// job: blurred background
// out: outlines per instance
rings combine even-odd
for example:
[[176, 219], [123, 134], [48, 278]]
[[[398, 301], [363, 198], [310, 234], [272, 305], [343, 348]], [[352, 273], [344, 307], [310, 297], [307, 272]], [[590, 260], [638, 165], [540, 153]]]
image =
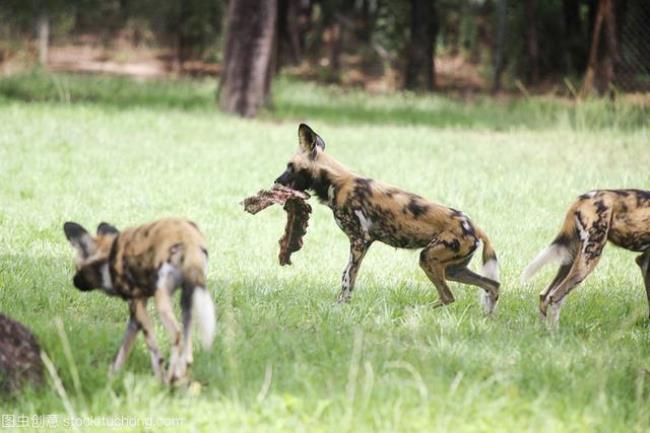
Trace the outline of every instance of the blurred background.
[[220, 83], [215, 99], [223, 110], [248, 117], [255, 116], [260, 107], [272, 107], [271, 82], [280, 75], [377, 93], [400, 91], [437, 92], [465, 99], [477, 94], [520, 95], [541, 94], [572, 98], [593, 94], [613, 97], [622, 92], [647, 92], [650, 88], [650, 1], [642, 0], [230, 0], [3, 0], [0, 4], [0, 70], [3, 77], [40, 68], [52, 72], [125, 75], [143, 79], [191, 77], [216, 77]]

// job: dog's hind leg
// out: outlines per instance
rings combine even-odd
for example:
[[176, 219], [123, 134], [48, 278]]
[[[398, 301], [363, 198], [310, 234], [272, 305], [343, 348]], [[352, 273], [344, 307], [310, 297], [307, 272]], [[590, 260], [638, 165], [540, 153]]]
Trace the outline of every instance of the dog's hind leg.
[[465, 264], [447, 266], [445, 274], [447, 279], [453, 281], [480, 287], [484, 290], [487, 297], [485, 305], [485, 310], [486, 314], [492, 313], [498, 299], [498, 290], [500, 286], [499, 282], [493, 280], [476, 273], [467, 268]]
[[540, 293], [540, 319], [545, 322], [546, 318], [546, 310], [542, 310], [542, 305], [547, 305], [547, 298], [550, 292], [557, 287], [557, 285], [565, 279], [569, 273], [571, 269], [573, 264], [573, 259], [570, 263], [560, 266], [556, 275], [552, 282], [548, 285], [546, 289]]
[[362, 261], [370, 246], [372, 243], [365, 240], [350, 240], [350, 254], [348, 263], [342, 274], [341, 292], [338, 297], [338, 302], [342, 303], [344, 302], [348, 302], [355, 284], [357, 275]]
[[183, 359], [181, 359], [181, 351], [183, 335], [179, 324], [175, 316], [171, 300], [171, 294], [176, 284], [175, 268], [171, 265], [165, 264], [160, 268], [154, 296], [157, 311], [158, 311], [161, 321], [169, 336], [171, 344], [169, 363], [166, 381], [171, 384], [183, 377], [186, 371], [186, 366]]
[[551, 327], [556, 328], [558, 324], [561, 306], [564, 298], [569, 292], [579, 284], [593, 271], [599, 260], [606, 242], [609, 229], [609, 223], [612, 209], [606, 208], [590, 218], [576, 211], [576, 226], [578, 230], [580, 242], [572, 265], [564, 279], [548, 293], [546, 297], [540, 303], [540, 312], [546, 316], [548, 306], [551, 306]]
[[419, 264], [427, 276], [437, 289], [440, 299], [433, 304], [433, 308], [437, 308], [454, 302], [455, 300], [453, 295], [445, 280], [445, 270], [451, 260], [453, 260], [453, 254], [442, 241], [434, 240], [426, 248], [421, 251]]
[[[650, 249], [641, 255], [636, 258], [636, 262], [641, 269], [644, 280], [649, 308], [650, 308]], [[650, 312], [649, 315], [650, 318]]]
[[146, 309], [147, 298], [142, 298], [132, 300], [135, 316], [135, 317], [142, 330], [148, 348], [150, 353], [152, 367], [154, 374], [158, 379], [162, 379], [162, 370], [164, 359], [161, 354], [157, 344], [153, 325]]

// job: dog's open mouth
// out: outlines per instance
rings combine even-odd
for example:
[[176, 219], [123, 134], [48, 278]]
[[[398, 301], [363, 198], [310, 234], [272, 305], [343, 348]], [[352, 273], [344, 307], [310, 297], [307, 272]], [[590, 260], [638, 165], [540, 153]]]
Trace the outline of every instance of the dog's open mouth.
[[256, 195], [245, 198], [241, 203], [244, 207], [244, 211], [255, 214], [274, 204], [283, 205], [283, 209], [287, 212], [287, 221], [284, 234], [279, 241], [280, 247], [279, 259], [280, 265], [284, 265], [291, 264], [290, 257], [292, 253], [301, 249], [303, 245], [303, 238], [306, 233], [309, 218], [312, 208], [306, 201], [310, 197], [308, 193], [296, 190], [277, 184], [269, 190], [260, 190]]

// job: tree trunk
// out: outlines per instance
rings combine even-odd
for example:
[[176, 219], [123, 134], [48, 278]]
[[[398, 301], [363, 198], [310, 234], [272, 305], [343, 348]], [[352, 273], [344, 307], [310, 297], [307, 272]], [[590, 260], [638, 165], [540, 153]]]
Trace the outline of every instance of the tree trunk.
[[605, 43], [606, 49], [603, 61], [603, 79], [601, 83], [600, 93], [603, 94], [609, 90], [615, 78], [615, 72], [620, 63], [618, 48], [616, 25], [616, 21], [613, 4], [612, 0], [605, 0], [604, 22], [605, 26], [604, 31]]
[[434, 0], [411, 0], [411, 32], [409, 45], [405, 83], [407, 89], [419, 91], [432, 91], [435, 87], [434, 54], [437, 25], [435, 17]]
[[334, 81], [338, 81], [338, 78], [340, 70], [340, 61], [342, 50], [342, 27], [339, 21], [335, 18], [329, 30], [330, 39], [329, 42], [329, 66], [331, 73], [331, 77]]
[[529, 84], [535, 84], [539, 82], [540, 73], [539, 68], [539, 52], [537, 26], [537, 0], [524, 0], [524, 12], [526, 23], [526, 42], [527, 58], [526, 79]]
[[[600, 78], [598, 85], [599, 93], [603, 93], [610, 88], [610, 86], [614, 79], [615, 67], [619, 62], [619, 57], [616, 28], [616, 20], [612, 0], [600, 0], [594, 20], [589, 58], [586, 72], [581, 91], [581, 95], [585, 96], [589, 94], [593, 88], [595, 79]], [[601, 31], [604, 25], [605, 28], [604, 33], [605, 51], [599, 65], [599, 50], [601, 38]]]
[[506, 0], [497, 0], [496, 6], [497, 16], [497, 24], [494, 50], [493, 83], [492, 90], [494, 94], [501, 90], [501, 79], [504, 66], [504, 48], [506, 29]]
[[254, 117], [261, 106], [269, 101], [269, 95], [271, 66], [276, 35], [277, 5], [277, 0], [231, 0], [228, 7], [227, 32], [221, 81], [218, 94], [220, 108], [224, 111], [246, 117]]
[[604, 3], [609, 0], [600, 0], [598, 6], [594, 19], [591, 34], [591, 43], [587, 67], [581, 90], [581, 96], [585, 96], [591, 92], [596, 71], [598, 59], [598, 47], [600, 39], [600, 35], [604, 14]]
[[48, 15], [46, 11], [41, 11], [38, 17], [37, 24], [38, 50], [39, 64], [44, 67], [47, 65], [48, 58], [49, 38], [50, 29], [49, 26], [49, 20]]

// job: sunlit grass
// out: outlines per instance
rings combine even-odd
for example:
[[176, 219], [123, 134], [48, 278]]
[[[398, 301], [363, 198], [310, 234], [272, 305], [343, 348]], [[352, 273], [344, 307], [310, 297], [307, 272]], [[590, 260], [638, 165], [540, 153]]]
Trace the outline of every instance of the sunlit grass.
[[[473, 107], [439, 97], [424, 98], [407, 95], [372, 97], [281, 81], [277, 85], [275, 113], [256, 121], [244, 121], [217, 113], [212, 104], [214, 85], [208, 82], [144, 83], [57, 76], [91, 96], [67, 103], [48, 97], [37, 103], [24, 103], [22, 97], [4, 96], [0, 109], [0, 310], [30, 326], [58, 369], [76, 417], [125, 416], [144, 421], [180, 418], [181, 426], [159, 431], [224, 431], [645, 432], [650, 428], [649, 401], [650, 337], [645, 294], [633, 254], [608, 246], [599, 267], [566, 301], [559, 335], [551, 337], [537, 324], [537, 294], [554, 270], [546, 269], [530, 287], [519, 284], [518, 272], [558, 232], [565, 210], [576, 195], [596, 187], [633, 187], [650, 189], [649, 130], [641, 124], [618, 124], [601, 112], [596, 129], [567, 120], [539, 117], [544, 102], [524, 102], [512, 109], [490, 108], [488, 99]], [[277, 241], [283, 230], [284, 212], [274, 207], [254, 217], [243, 213], [237, 201], [273, 182], [296, 147], [297, 119], [307, 122], [326, 139], [327, 151], [354, 170], [397, 185], [467, 212], [491, 237], [502, 263], [503, 292], [496, 317], [483, 318], [474, 288], [452, 284], [457, 303], [442, 309], [431, 310], [437, 294], [417, 265], [417, 254], [374, 245], [364, 263], [351, 304], [342, 306], [334, 302], [347, 256], [347, 240], [333, 222], [330, 210], [316, 203], [303, 250], [294, 255], [293, 266], [281, 268], [277, 262]], [[80, 293], [71, 286], [73, 253], [62, 235], [62, 222], [71, 219], [92, 228], [105, 220], [124, 227], [168, 215], [185, 215], [197, 221], [207, 236], [210, 252], [209, 286], [217, 305], [220, 331], [210, 352], [197, 351], [192, 374], [202, 389], [167, 391], [152, 381], [147, 353], [141, 338], [122, 375], [109, 382], [106, 369], [118, 346], [127, 316], [125, 303], [96, 293]], [[18, 399], [0, 401], [0, 413], [66, 415], [62, 400], [52, 387], [46, 386]], [[61, 317], [81, 380], [81, 395], [77, 395], [54, 318]], [[439, 123], [426, 116], [454, 117], [456, 110], [468, 113], [462, 122]], [[512, 127], [505, 127], [500, 116], [510, 116]], [[37, 94], [31, 84], [22, 82], [26, 92]], [[158, 326], [159, 339], [167, 346], [164, 331]]]

